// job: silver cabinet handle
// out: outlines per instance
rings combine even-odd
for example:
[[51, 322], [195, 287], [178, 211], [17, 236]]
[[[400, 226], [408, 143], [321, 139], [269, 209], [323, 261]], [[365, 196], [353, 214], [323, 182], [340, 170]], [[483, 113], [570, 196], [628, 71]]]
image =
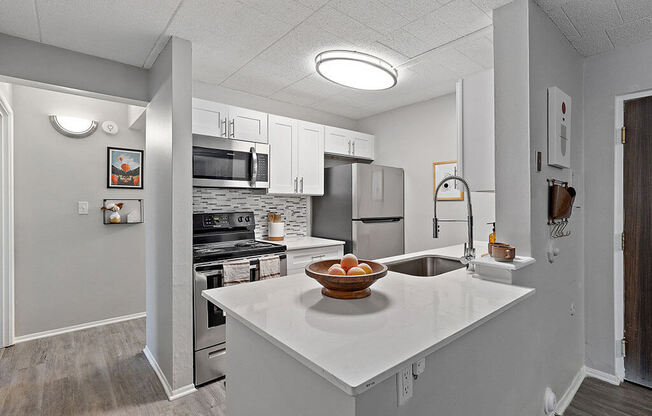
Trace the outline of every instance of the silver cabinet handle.
[[355, 141], [353, 141], [352, 146], [352, 150], [353, 148], [352, 154], [355, 155]]
[[300, 182], [300, 193], [303, 193], [304, 191], [304, 179], [305, 178], [301, 177]]
[[348, 153], [350, 156], [351, 152], [351, 140], [349, 140], [348, 143], [349, 148], [348, 149]]
[[325, 256], [325, 254], [321, 254], [323, 255], [318, 255], [312, 256], [312, 260], [321, 259], [319, 258], [324, 258]]
[[225, 117], [221, 122], [221, 135], [224, 137], [228, 137], [228, 133], [227, 118]]
[[257, 177], [258, 171], [258, 155], [257, 155], [255, 147], [251, 147], [250, 149], [251, 157], [251, 178], [250, 183], [253, 188], [256, 184]]
[[235, 120], [233, 119], [229, 121], [230, 128], [230, 132], [229, 137], [235, 138]]
[[298, 177], [295, 177], [294, 180], [294, 192], [297, 193], [298, 191]]

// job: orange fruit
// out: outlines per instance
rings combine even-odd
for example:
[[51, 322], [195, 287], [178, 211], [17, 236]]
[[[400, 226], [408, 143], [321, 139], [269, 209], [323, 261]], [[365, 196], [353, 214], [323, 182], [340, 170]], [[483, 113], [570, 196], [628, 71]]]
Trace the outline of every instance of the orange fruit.
[[364, 275], [366, 274], [364, 270], [362, 268], [355, 266], [356, 267], [352, 267], [347, 271], [347, 275], [351, 276], [358, 275]]
[[328, 270], [330, 271], [332, 269], [337, 267], [342, 268], [342, 266], [338, 263], [334, 263], [336, 264], [331, 265]]
[[346, 254], [342, 259], [341, 264], [342, 268], [347, 271], [351, 268], [354, 267], [358, 266], [358, 260], [356, 256], [352, 254]]
[[341, 267], [331, 267], [330, 269], [329, 267], [328, 274], [331, 275], [339, 275], [343, 276], [347, 274]]
[[364, 270], [366, 274], [371, 274], [372, 272], [372, 268], [366, 263], [360, 263], [359, 262], [358, 267]]

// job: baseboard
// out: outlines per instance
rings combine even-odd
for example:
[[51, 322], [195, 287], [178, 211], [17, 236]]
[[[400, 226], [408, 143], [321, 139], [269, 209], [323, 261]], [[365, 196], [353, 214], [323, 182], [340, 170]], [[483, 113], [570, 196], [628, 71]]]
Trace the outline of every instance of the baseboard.
[[586, 369], [583, 365], [577, 373], [573, 379], [570, 385], [566, 391], [561, 397], [558, 401], [555, 411], [555, 414], [559, 415], [563, 415], [565, 411], [572, 401], [575, 395], [579, 389], [583, 381], [586, 376]]
[[586, 376], [598, 379], [614, 385], [620, 385], [622, 381], [620, 378], [615, 375], [603, 372], [602, 371], [587, 367], [585, 367]]
[[157, 376], [167, 396], [169, 401], [172, 401], [190, 394], [196, 391], [194, 384], [190, 384], [179, 388], [174, 390], [173, 391], [166, 377], [160, 368], [156, 360], [147, 346], [146, 346], [143, 351], [152, 368]]
[[15, 337], [14, 338], [14, 342], [15, 344], [33, 340], [62, 334], [86, 329], [125, 321], [135, 319], [146, 317], [145, 311], [140, 313], [132, 314], [113, 318], [75, 325], [67, 327], [51, 330], [31, 334]]

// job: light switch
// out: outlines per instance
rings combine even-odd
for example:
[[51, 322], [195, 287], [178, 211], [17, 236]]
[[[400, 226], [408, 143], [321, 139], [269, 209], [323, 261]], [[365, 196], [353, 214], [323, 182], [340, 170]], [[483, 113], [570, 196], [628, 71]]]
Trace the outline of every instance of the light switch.
[[88, 201], [78, 201], [78, 214], [81, 215], [88, 215], [89, 211], [89, 208]]

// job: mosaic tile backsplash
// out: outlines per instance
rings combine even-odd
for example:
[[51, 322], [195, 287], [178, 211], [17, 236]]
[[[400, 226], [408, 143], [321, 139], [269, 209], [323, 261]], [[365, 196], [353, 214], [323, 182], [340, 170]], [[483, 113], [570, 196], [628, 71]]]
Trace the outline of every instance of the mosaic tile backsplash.
[[285, 223], [285, 236], [306, 236], [308, 228], [308, 197], [295, 196], [289, 197], [273, 195], [268, 195], [260, 191], [245, 189], [213, 188], [193, 188], [193, 213], [241, 211], [254, 211], [256, 224], [255, 234], [258, 239], [266, 238], [268, 234], [267, 212], [275, 212], [281, 214]]

